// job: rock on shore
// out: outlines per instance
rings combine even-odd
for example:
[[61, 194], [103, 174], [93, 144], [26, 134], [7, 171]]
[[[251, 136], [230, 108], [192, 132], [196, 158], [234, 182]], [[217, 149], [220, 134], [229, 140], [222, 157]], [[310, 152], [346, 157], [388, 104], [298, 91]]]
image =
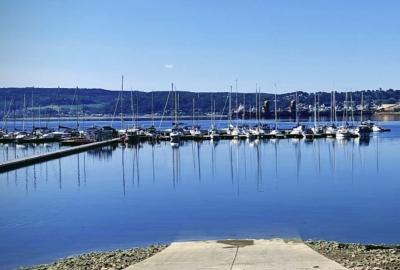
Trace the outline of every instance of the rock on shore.
[[362, 270], [400, 270], [400, 246], [382, 245], [369, 245], [333, 242], [327, 241], [306, 241], [305, 243], [307, 244], [316, 251], [325, 256], [339, 263], [349, 269]]
[[24, 267], [20, 270], [68, 270], [72, 269], [77, 270], [117, 270], [125, 268], [131, 265], [148, 258], [164, 249], [168, 245], [152, 245], [145, 248], [138, 248], [123, 250], [118, 250], [107, 252], [92, 252], [76, 256], [69, 257], [50, 264], [47, 264], [30, 267]]

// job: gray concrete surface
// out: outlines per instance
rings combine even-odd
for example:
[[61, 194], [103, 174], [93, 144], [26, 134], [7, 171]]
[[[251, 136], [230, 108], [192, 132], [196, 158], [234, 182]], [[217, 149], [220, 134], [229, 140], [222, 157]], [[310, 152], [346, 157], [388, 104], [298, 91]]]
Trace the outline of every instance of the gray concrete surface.
[[300, 241], [288, 241], [280, 239], [273, 239], [269, 240], [240, 240], [206, 241], [174, 242], [163, 251], [146, 260], [126, 268], [126, 270], [159, 270], [163, 269], [176, 270], [204, 269], [221, 270], [259, 270], [263, 269], [268, 270], [295, 270], [300, 269], [346, 270], [346, 268], [316, 252]]

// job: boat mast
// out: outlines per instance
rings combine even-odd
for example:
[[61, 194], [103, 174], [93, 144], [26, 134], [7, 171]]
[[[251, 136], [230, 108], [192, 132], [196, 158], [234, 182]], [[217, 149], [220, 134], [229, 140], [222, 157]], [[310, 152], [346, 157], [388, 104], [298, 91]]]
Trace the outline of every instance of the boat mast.
[[320, 95], [321, 94], [317, 93], [317, 122], [319, 126], [320, 120]]
[[296, 109], [295, 107], [296, 111], [296, 120], [297, 126], [299, 123], [298, 113], [297, 110], [298, 110], [297, 107], [298, 100], [296, 99], [298, 99], [297, 94], [297, 90], [296, 92], [296, 96], [295, 100], [296, 104]]
[[364, 103], [363, 96], [363, 92], [361, 92], [361, 109], [360, 116], [361, 124], [363, 121], [363, 113]]
[[139, 106], [138, 97], [138, 91], [136, 91], [136, 107], [135, 122], [135, 126], [138, 127], [139, 127], [138, 120], [139, 108], [138, 104]]
[[38, 114], [38, 118], [39, 128], [41, 128], [41, 105], [39, 105]]
[[243, 93], [243, 108], [242, 123], [244, 124], [245, 119], [246, 107], [245, 93]]
[[345, 94], [345, 99], [343, 103], [343, 113], [342, 124], [345, 124], [346, 116], [346, 109], [347, 91]]
[[255, 94], [257, 95], [255, 95], [256, 101], [255, 99], [256, 114], [257, 128], [259, 125], [258, 110], [258, 101], [259, 103], [258, 98], [259, 98], [258, 95], [258, 85], [256, 82], [256, 90]]
[[192, 127], [196, 126], [195, 125], [194, 123], [195, 119], [195, 99], [193, 96], [192, 103]]
[[135, 127], [136, 126], [135, 119], [135, 114], [133, 102], [133, 90], [131, 87], [130, 95], [131, 107], [132, 119], [132, 123]]
[[215, 128], [216, 126], [216, 103], [214, 98], [213, 103], [213, 107], [214, 105], [213, 111], [214, 125]]
[[229, 121], [229, 125], [233, 124], [232, 123], [232, 100], [231, 102], [232, 96], [232, 88], [233, 88], [231, 84], [230, 86], [229, 101], [229, 115], [228, 113]]
[[76, 106], [76, 124], [78, 131], [79, 129], [79, 118], [78, 103], [77, 97], [78, 93], [78, 85], [76, 88], [75, 98]]
[[317, 114], [316, 109], [317, 111], [316, 100], [316, 93], [314, 93], [314, 127], [318, 126], [317, 125]]
[[275, 82], [275, 93], [274, 97], [275, 111], [275, 130], [277, 130], [277, 97], [276, 90], [277, 92], [276, 84]]
[[335, 89], [333, 92], [333, 114], [334, 120], [335, 126], [337, 121], [336, 105], [336, 100]]
[[236, 102], [235, 106], [236, 110], [236, 127], [238, 127], [238, 112], [239, 114], [238, 109], [238, 87], [237, 78], [235, 83], [236, 87], [235, 88], [236, 92], [236, 99], [235, 104]]
[[199, 105], [200, 103], [200, 94], [198, 91], [197, 96], [197, 106], [196, 111], [197, 109], [197, 114], [196, 125], [199, 126], [200, 109]]
[[14, 95], [13, 97], [13, 128], [15, 132], [16, 129], [16, 100]]
[[354, 126], [354, 108], [353, 103], [352, 94], [350, 91], [350, 102], [351, 114], [351, 118], [352, 126]]
[[[58, 120], [58, 128], [60, 128], [60, 117], [61, 119], [60, 110], [60, 103], [59, 105], [60, 99], [60, 88], [58, 85], [58, 102], [57, 106]], [[24, 97], [24, 103], [25, 101], [25, 95]]]
[[24, 92], [23, 99], [23, 112], [22, 127], [22, 131], [26, 130], [25, 129], [25, 125], [26, 109], [26, 97]]
[[213, 120], [214, 122], [213, 117], [213, 96], [211, 93], [211, 101], [210, 106], [211, 108], [210, 113], [210, 117], [211, 127], [213, 127]]
[[174, 99], [175, 115], [175, 124], [176, 128], [178, 126], [177, 111], [177, 98], [176, 91], [174, 91], [174, 85], [172, 82], [171, 88], [172, 86], [172, 91], [174, 94]]
[[151, 109], [152, 125], [154, 128], [154, 100], [153, 91], [151, 91], [151, 101], [152, 99]]
[[33, 90], [32, 88], [31, 95], [31, 106], [32, 122], [32, 131], [34, 131], [35, 125], [34, 113], [34, 109], [33, 105], [34, 107], [33, 94]]
[[121, 129], [123, 129], [123, 98], [124, 82], [124, 77], [122, 74], [121, 83], [121, 93], [120, 110], [120, 115]]
[[330, 121], [332, 125], [333, 121], [333, 91], [331, 91], [331, 97], [330, 95], [331, 100], [330, 103], [331, 101], [330, 116]]

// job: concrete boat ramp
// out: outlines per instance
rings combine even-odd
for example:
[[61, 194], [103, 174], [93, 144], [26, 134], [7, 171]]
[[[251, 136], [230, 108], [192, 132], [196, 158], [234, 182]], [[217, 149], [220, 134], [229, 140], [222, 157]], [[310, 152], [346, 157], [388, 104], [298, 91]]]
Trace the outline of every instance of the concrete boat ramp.
[[290, 241], [279, 239], [272, 239], [270, 240], [232, 240], [208, 241], [174, 242], [164, 250], [150, 258], [124, 269], [127, 270], [159, 270], [163, 269], [167, 270], [189, 270], [193, 269], [222, 270], [290, 270], [322, 269], [323, 270], [346, 270], [346, 268], [316, 252], [300, 241]]

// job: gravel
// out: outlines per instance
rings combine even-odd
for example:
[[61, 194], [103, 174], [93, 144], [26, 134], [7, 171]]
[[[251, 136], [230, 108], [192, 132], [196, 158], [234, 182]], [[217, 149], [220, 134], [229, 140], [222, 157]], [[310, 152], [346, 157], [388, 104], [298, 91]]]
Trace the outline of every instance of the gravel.
[[327, 241], [306, 241], [305, 243], [307, 244], [316, 251], [325, 256], [335, 261], [349, 269], [362, 270], [400, 270], [400, 245], [368, 245], [347, 243], [343, 243]]
[[23, 267], [19, 269], [29, 270], [64, 270], [68, 269], [81, 270], [117, 270], [122, 269], [148, 258], [164, 249], [168, 245], [153, 245], [143, 248], [136, 248], [124, 250], [118, 250], [107, 252], [92, 252], [76, 256], [69, 257], [50, 264], [46, 264], [30, 267]]
[[[330, 241], [310, 241], [304, 241], [309, 246], [321, 254], [335, 261], [349, 269], [360, 270], [400, 270], [400, 245], [368, 245], [348, 243], [342, 243]], [[138, 248], [123, 250], [118, 250], [107, 252], [93, 252], [76, 256], [69, 257], [50, 264], [41, 265], [30, 267], [26, 267], [20, 268], [26, 270], [64, 270], [68, 269], [81, 270], [117, 270], [122, 269], [148, 258], [164, 249], [168, 245], [154, 245], [144, 248]]]

